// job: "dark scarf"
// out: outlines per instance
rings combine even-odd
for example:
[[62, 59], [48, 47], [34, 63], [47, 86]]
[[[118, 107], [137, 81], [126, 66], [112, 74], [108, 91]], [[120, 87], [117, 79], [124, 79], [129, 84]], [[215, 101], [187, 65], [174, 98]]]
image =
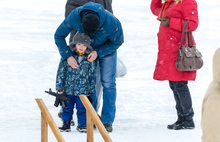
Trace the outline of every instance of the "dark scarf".
[[160, 21], [160, 18], [166, 17], [167, 15], [167, 10], [169, 6], [173, 1], [174, 0], [166, 0], [163, 4], [160, 12], [157, 19], [158, 20]]

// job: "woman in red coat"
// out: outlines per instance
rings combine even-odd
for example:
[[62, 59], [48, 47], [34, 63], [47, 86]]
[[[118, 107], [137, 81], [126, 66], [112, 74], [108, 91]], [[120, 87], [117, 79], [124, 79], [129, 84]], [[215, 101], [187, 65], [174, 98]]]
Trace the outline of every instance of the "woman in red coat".
[[151, 5], [151, 9], [152, 13], [158, 17], [157, 19], [161, 22], [159, 29], [158, 38], [158, 56], [156, 65], [154, 73], [154, 79], [162, 81], [163, 80], [168, 80], [170, 87], [173, 92], [176, 103], [176, 107], [178, 119], [174, 124], [168, 125], [167, 129], [192, 129], [195, 127], [193, 119], [194, 114], [192, 106], [192, 102], [190, 93], [188, 87], [188, 81], [190, 80], [194, 81], [196, 77], [196, 71], [178, 71], [175, 66], [176, 59], [179, 46], [180, 46], [182, 30], [183, 28], [184, 20], [188, 20], [188, 31], [191, 32], [196, 30], [198, 26], [198, 17], [197, 4], [195, 0], [165, 0], [164, 4], [161, 0], [152, 0]]

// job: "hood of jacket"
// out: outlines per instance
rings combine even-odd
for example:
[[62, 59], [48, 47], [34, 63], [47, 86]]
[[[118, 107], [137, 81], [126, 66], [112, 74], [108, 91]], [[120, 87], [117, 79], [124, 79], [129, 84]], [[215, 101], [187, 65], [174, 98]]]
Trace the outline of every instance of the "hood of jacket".
[[106, 11], [102, 5], [97, 3], [91, 2], [89, 2], [84, 5], [76, 9], [78, 13], [80, 20], [82, 23], [82, 18], [80, 16], [82, 11], [89, 10], [93, 11], [97, 13], [100, 19], [100, 22], [99, 27], [103, 27], [102, 26], [104, 23], [106, 19]]
[[220, 48], [218, 48], [215, 53], [213, 59], [213, 78], [216, 82], [220, 83]]

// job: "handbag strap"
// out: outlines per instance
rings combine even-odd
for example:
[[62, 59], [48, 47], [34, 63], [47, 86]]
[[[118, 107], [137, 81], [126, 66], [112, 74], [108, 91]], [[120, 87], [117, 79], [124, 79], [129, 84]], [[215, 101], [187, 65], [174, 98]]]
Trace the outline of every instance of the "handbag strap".
[[[192, 32], [190, 32], [188, 33], [189, 39], [189, 47], [195, 46], [195, 42], [193, 38]], [[193, 42], [193, 45], [191, 45], [191, 42]]]
[[[188, 28], [188, 21], [186, 19], [184, 22], [182, 34], [180, 47], [182, 47], [184, 36], [185, 31], [187, 33]], [[186, 35], [186, 45], [188, 43], [187, 38], [188, 40], [187, 35], [187, 34]]]
[[[188, 32], [188, 22], [186, 19], [184, 22], [182, 34], [180, 47], [182, 47], [184, 37], [185, 31], [186, 33], [186, 41], [185, 45], [188, 45], [188, 39], [189, 41], [189, 47], [195, 46], [195, 43], [193, 37], [192, 32]], [[190, 43], [193, 42], [193, 45]]]

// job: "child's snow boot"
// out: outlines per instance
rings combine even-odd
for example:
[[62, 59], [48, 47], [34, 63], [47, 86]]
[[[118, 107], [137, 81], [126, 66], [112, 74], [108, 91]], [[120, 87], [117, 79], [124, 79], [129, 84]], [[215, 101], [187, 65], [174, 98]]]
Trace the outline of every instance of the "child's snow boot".
[[86, 133], [87, 132], [87, 128], [85, 127], [77, 127], [76, 130], [82, 133]]
[[[62, 122], [62, 116], [60, 111], [58, 114], [59, 119], [60, 117], [61, 119]], [[71, 126], [74, 126], [75, 124], [73, 120], [71, 120]]]
[[63, 126], [58, 128], [61, 130], [59, 131], [64, 132], [70, 132], [71, 131], [70, 124], [72, 122], [68, 121], [63, 121]]

